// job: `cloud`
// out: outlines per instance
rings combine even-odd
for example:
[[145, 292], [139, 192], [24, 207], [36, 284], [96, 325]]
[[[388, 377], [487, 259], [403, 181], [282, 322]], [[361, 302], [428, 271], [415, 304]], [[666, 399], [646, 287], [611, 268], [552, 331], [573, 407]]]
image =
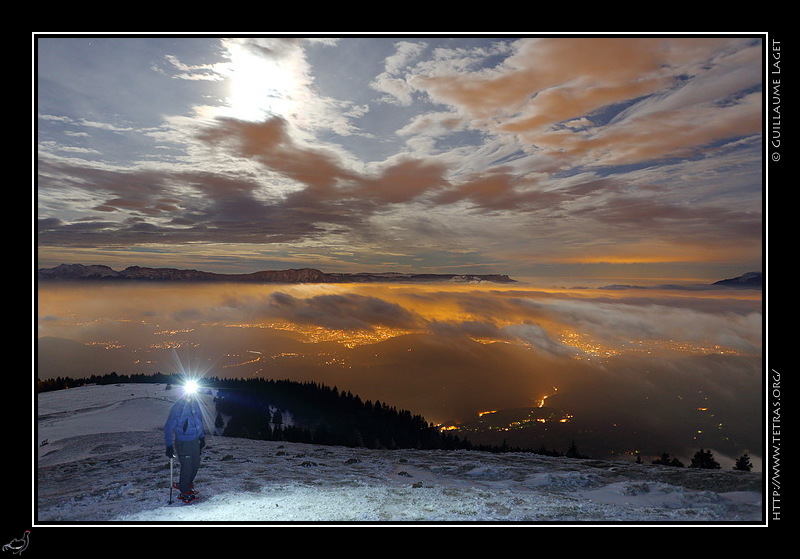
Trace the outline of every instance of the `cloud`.
[[737, 312], [726, 303], [715, 309], [694, 300], [692, 306], [680, 301], [654, 298], [604, 300], [572, 299], [550, 299], [542, 302], [530, 299], [519, 300], [519, 304], [531, 310], [531, 314], [584, 334], [601, 343], [616, 348], [638, 343], [687, 344], [710, 347], [717, 345], [754, 355], [761, 351], [762, 315], [758, 302], [746, 304]]
[[537, 324], [524, 323], [505, 327], [504, 331], [514, 338], [522, 341], [526, 343], [545, 354], [549, 354], [561, 356], [574, 356], [583, 353], [583, 351], [556, 340], [544, 328]]
[[[345, 167], [335, 153], [301, 145], [289, 135], [286, 121], [278, 118], [258, 123], [223, 118], [202, 132], [201, 140], [237, 159], [256, 162], [265, 173], [274, 173], [286, 185], [273, 190], [251, 176], [182, 170], [110, 170], [88, 166], [75, 167], [69, 162], [41, 159], [40, 173], [62, 178], [40, 181], [41, 191], [64, 187], [63, 177], [73, 175], [72, 182], [97, 201], [92, 206], [93, 210], [109, 214], [127, 214], [128, 220], [87, 220], [83, 226], [57, 227], [61, 222], [55, 219], [42, 220], [40, 243], [73, 244], [73, 231], [81, 230], [81, 241], [88, 243], [102, 243], [104, 234], [113, 234], [118, 243], [152, 242], [159, 234], [173, 243], [209, 241], [215, 238], [233, 243], [287, 242], [316, 236], [325, 231], [325, 225], [362, 228], [369, 217], [389, 206], [409, 201], [441, 186], [444, 169], [441, 164], [404, 158], [392, 162], [375, 174], [358, 173]], [[142, 221], [150, 218], [163, 218], [144, 227]]]
[[[499, 134], [505, 132], [519, 134], [534, 144], [555, 147], [567, 140], [579, 145], [592, 145], [599, 140], [555, 126], [560, 123], [580, 120], [601, 124], [599, 112], [608, 108], [633, 104], [619, 121], [635, 124], [642, 134], [635, 139], [665, 140], [655, 123], [665, 127], [684, 109], [690, 122], [696, 120], [696, 109], [724, 98], [754, 120], [742, 122], [737, 135], [759, 133], [751, 126], [760, 114], [756, 97], [744, 99], [744, 106], [735, 102], [734, 94], [760, 84], [758, 59], [760, 48], [740, 39], [714, 38], [681, 39], [667, 38], [624, 38], [605, 37], [572, 39], [556, 38], [522, 39], [514, 43], [514, 53], [497, 66], [479, 71], [459, 72], [427, 66], [428, 73], [415, 75], [411, 83], [437, 101], [448, 104], [478, 127]], [[694, 132], [705, 136], [683, 138], [685, 147], [701, 145], [725, 131], [726, 126], [695, 127]], [[657, 122], [645, 121], [638, 125], [647, 115], [664, 115]], [[651, 153], [669, 154], [669, 150], [663, 147]], [[608, 126], [609, 130], [620, 135], [616, 126]], [[630, 145], [619, 140], [618, 148]], [[609, 149], [613, 151], [614, 142], [608, 141]], [[652, 95], [658, 95], [659, 101], [650, 100]], [[629, 154], [627, 162], [635, 160]]]
[[267, 304], [263, 309], [270, 318], [286, 320], [297, 324], [310, 325], [338, 330], [371, 329], [376, 326], [384, 326], [392, 328], [407, 328], [419, 326], [418, 317], [398, 304], [380, 298], [350, 293], [312, 296], [308, 298], [299, 298], [285, 292], [278, 292], [271, 295]]
[[408, 83], [403, 74], [407, 65], [425, 49], [425, 44], [401, 41], [396, 44], [396, 53], [386, 58], [385, 71], [379, 75], [370, 83], [370, 87], [377, 91], [385, 93], [384, 101], [407, 106], [412, 103], [414, 90]]
[[559, 203], [567, 198], [561, 193], [548, 191], [540, 187], [535, 179], [521, 178], [509, 168], [498, 168], [487, 172], [476, 173], [463, 177], [459, 183], [442, 187], [435, 195], [433, 199], [437, 204], [455, 204], [459, 202], [467, 202], [470, 208], [480, 211], [545, 209], [554, 212], [558, 211]]

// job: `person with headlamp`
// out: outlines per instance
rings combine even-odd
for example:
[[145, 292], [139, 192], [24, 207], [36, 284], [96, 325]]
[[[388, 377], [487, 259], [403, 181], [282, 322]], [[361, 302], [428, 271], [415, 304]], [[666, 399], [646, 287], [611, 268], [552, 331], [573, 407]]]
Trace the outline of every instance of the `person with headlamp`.
[[193, 483], [200, 464], [200, 454], [205, 445], [205, 434], [202, 413], [196, 392], [197, 386], [196, 382], [190, 381], [184, 385], [184, 393], [173, 405], [164, 426], [166, 453], [167, 457], [171, 459], [177, 457], [180, 463], [180, 476], [176, 487], [180, 492], [179, 499], [184, 502], [191, 502], [197, 498], [197, 493], [193, 488]]

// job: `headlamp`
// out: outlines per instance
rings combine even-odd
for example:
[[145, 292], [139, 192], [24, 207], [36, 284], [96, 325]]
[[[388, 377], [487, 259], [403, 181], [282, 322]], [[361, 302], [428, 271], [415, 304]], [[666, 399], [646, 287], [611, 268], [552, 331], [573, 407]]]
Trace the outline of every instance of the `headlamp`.
[[186, 395], [191, 395], [197, 392], [199, 386], [197, 380], [187, 380], [184, 385], [184, 391]]

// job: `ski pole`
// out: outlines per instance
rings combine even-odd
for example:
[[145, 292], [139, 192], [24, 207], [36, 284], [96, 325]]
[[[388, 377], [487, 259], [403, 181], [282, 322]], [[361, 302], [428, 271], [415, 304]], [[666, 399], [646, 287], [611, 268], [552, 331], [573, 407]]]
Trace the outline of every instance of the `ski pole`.
[[173, 476], [173, 464], [174, 458], [170, 456], [170, 491], [169, 504], [173, 503], [172, 502]]

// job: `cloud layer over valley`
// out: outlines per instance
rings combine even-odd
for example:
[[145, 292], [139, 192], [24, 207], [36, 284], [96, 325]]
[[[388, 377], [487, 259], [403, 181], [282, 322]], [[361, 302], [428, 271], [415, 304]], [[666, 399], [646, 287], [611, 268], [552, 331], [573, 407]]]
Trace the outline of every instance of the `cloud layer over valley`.
[[618, 452], [636, 450], [640, 444], [685, 450], [694, 443], [724, 447], [729, 454], [744, 448], [756, 454], [761, 438], [761, 304], [760, 291], [723, 289], [692, 292], [673, 290], [540, 288], [523, 283], [507, 285], [400, 284], [243, 286], [236, 284], [187, 286], [105, 285], [91, 288], [39, 286], [39, 373], [40, 377], [117, 374], [191, 372], [208, 376], [245, 378], [253, 376], [318, 382], [419, 413], [434, 423], [466, 422], [487, 410], [538, 406], [543, 401], [572, 415], [569, 433]]

